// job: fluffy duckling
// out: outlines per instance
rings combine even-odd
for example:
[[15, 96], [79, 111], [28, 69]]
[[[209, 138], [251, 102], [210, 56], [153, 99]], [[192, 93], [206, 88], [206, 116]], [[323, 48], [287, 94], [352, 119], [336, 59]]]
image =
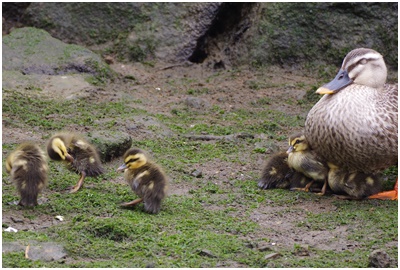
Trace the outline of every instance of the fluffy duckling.
[[6, 170], [11, 176], [12, 181], [15, 183], [21, 198], [18, 204], [22, 206], [27, 206], [32, 207], [38, 205], [37, 199], [39, 194], [47, 184], [47, 175], [48, 169], [47, 160], [44, 152], [38, 145], [31, 143], [23, 143], [16, 148], [6, 159]]
[[82, 186], [86, 176], [92, 177], [96, 177], [100, 175], [104, 172], [98, 153], [94, 146], [89, 143], [82, 137], [73, 133], [58, 133], [51, 137], [47, 145], [47, 151], [50, 158], [56, 161], [65, 161], [69, 169], [81, 175], [80, 178], [75, 186], [71, 188], [71, 193], [77, 192]]
[[300, 190], [309, 191], [309, 189], [314, 182], [315, 181], [324, 183], [321, 191], [318, 195], [324, 195], [327, 187], [328, 167], [326, 163], [313, 151], [310, 148], [305, 136], [301, 133], [289, 137], [289, 147], [287, 151], [288, 155], [288, 163], [289, 167], [301, 173], [312, 180], [303, 188], [294, 188], [294, 190]]
[[[324, 95], [313, 107], [308, 114], [305, 124], [305, 135], [310, 141], [312, 149], [327, 161], [337, 165], [341, 168], [350, 172], [375, 173], [394, 165], [398, 165], [398, 84], [391, 85], [386, 83], [387, 75], [387, 69], [382, 55], [374, 50], [366, 48], [359, 48], [351, 51], [347, 54], [337, 75], [333, 80], [318, 89], [317, 93]], [[396, 185], [389, 198], [397, 199]], [[385, 192], [382, 197], [386, 199], [389, 192]]]
[[327, 163], [330, 169], [328, 175], [328, 182], [330, 187], [334, 193], [339, 194], [348, 194], [340, 197], [344, 199], [362, 199], [382, 191], [382, 183], [380, 178], [378, 174], [357, 172], [350, 173], [345, 170], [341, 169], [337, 166], [331, 163]]
[[287, 162], [288, 156], [287, 152], [280, 152], [275, 154], [268, 158], [262, 171], [262, 175], [258, 182], [258, 187], [262, 189], [280, 188], [284, 189], [290, 187], [290, 179], [294, 172], [289, 166]]
[[[275, 188], [288, 189], [295, 190], [299, 188], [304, 188], [311, 180], [301, 173], [294, 170], [289, 167], [288, 160], [288, 153], [284, 152], [278, 152], [268, 158], [264, 166], [261, 177], [258, 182], [258, 187], [262, 189], [271, 189]], [[317, 188], [321, 189], [321, 184], [314, 182], [312, 185], [313, 189]]]
[[128, 149], [123, 157], [124, 163], [116, 171], [124, 171], [124, 177], [127, 182], [135, 194], [136, 193], [139, 197], [139, 198], [127, 203], [124, 203], [120, 206], [128, 207], [133, 206], [143, 201], [145, 210], [146, 212], [155, 214], [160, 211], [161, 201], [166, 197], [167, 181], [167, 177], [159, 166], [149, 161], [144, 151], [136, 148]]

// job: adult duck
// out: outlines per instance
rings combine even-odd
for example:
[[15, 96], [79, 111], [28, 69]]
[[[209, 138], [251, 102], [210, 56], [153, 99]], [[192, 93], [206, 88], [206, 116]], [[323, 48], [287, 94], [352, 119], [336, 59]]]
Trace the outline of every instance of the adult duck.
[[[358, 48], [347, 54], [339, 71], [334, 80], [319, 88], [316, 92], [324, 95], [309, 112], [305, 124], [305, 135], [309, 139], [312, 149], [329, 162], [351, 172], [375, 173], [398, 163], [398, 86], [386, 84], [387, 74], [387, 69], [382, 55], [374, 50], [365, 48]], [[397, 182], [394, 191], [371, 196], [373, 198], [384, 198], [397, 199]]]

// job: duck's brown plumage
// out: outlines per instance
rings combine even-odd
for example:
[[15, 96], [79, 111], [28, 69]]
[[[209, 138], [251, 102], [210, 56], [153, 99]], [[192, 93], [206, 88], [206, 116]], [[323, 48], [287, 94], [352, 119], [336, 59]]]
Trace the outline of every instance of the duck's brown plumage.
[[35, 206], [38, 204], [37, 199], [39, 194], [47, 185], [47, 177], [48, 169], [46, 156], [40, 147], [32, 143], [23, 143], [16, 148], [6, 159], [6, 169], [8, 173], [10, 173], [12, 181], [14, 182], [16, 186], [21, 198], [18, 205], [27, 206]]
[[[375, 51], [370, 49], [361, 48], [352, 51], [345, 57], [343, 64], [335, 80], [320, 88], [318, 93], [330, 93], [323, 96], [314, 106], [308, 114], [305, 125], [305, 135], [309, 139], [311, 147], [321, 156], [328, 161], [350, 172], [359, 171], [357, 172], [372, 173], [398, 163], [398, 109], [397, 105], [398, 97], [398, 86], [385, 84], [387, 75], [386, 66], [381, 55]], [[326, 88], [330, 91], [325, 92]]]

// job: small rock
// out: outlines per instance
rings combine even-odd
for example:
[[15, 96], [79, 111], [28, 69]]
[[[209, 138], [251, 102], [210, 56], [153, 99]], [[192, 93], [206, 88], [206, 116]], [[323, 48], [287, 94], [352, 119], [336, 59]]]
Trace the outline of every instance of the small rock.
[[374, 250], [369, 256], [369, 266], [377, 268], [388, 268], [390, 265], [390, 258], [388, 254], [383, 250], [379, 249], [380, 250]]
[[13, 222], [18, 223], [24, 223], [24, 220], [20, 218], [12, 216], [10, 217]]
[[210, 107], [210, 104], [203, 99], [195, 97], [188, 97], [185, 101], [186, 106], [188, 106], [190, 108], [198, 109]]
[[271, 253], [267, 255], [263, 258], [266, 260], [272, 259], [280, 256], [280, 254], [278, 253]]
[[204, 256], [212, 258], [216, 258], [217, 256], [214, 255], [211, 251], [207, 250], [203, 249], [205, 250], [201, 250], [197, 253], [201, 256]]
[[196, 170], [192, 172], [191, 175], [191, 176], [195, 176], [194, 177], [198, 178], [202, 177], [202, 171], [200, 170]]
[[268, 245], [262, 245], [257, 248], [260, 252], [270, 251], [273, 249]]

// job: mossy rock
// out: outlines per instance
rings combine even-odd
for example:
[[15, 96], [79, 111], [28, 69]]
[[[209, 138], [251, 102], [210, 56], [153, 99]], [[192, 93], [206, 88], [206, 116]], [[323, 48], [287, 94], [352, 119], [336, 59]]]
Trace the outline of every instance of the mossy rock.
[[56, 75], [83, 73], [95, 76], [101, 79], [113, 77], [113, 72], [101, 58], [101, 57], [88, 49], [77, 45], [67, 44], [59, 40], [54, 38], [47, 32], [43, 30], [30, 27], [16, 29], [9, 34], [3, 37], [2, 46], [3, 44], [2, 65], [3, 70], [15, 70], [20, 72], [25, 75], [35, 74]]
[[112, 160], [112, 159], [121, 157], [132, 145], [132, 138], [127, 134], [123, 132], [115, 131], [107, 131], [103, 130], [101, 131], [97, 131], [93, 132], [88, 136], [91, 141], [97, 148], [99, 152], [102, 162], [107, 162]]

